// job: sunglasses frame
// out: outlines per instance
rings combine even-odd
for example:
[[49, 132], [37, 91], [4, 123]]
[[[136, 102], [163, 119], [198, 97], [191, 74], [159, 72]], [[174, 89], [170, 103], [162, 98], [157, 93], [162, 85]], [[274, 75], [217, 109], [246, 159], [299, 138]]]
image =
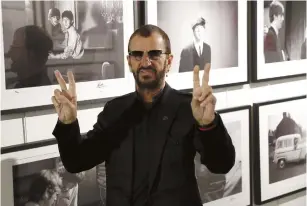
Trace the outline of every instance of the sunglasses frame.
[[[129, 51], [128, 53], [130, 57], [134, 57], [136, 60], [140, 61], [143, 57], [145, 52], [147, 52], [148, 56], [150, 60], [156, 60], [158, 59], [154, 59], [156, 58], [152, 56], [155, 56], [150, 53], [154, 52], [158, 52], [159, 54], [160, 55], [156, 56], [157, 58], [161, 58], [159, 57], [163, 54], [167, 54], [167, 55], [171, 53], [166, 52], [161, 51], [163, 50], [152, 50], [146, 51], [132, 50], [134, 51]], [[135, 55], [133, 55], [134, 52], [138, 52], [142, 53], [142, 55], [140, 58], [138, 55], [138, 57]], [[138, 59], [139, 58], [141, 59]]]

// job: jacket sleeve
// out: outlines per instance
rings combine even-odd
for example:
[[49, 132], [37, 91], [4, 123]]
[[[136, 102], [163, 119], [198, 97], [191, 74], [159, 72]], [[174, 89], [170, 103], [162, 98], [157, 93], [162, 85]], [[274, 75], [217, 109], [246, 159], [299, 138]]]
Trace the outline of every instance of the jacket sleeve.
[[57, 140], [58, 144], [59, 153], [63, 163], [67, 171], [72, 173], [76, 173], [90, 169], [100, 163], [104, 161], [107, 157], [111, 150], [110, 143], [110, 136], [111, 132], [108, 127], [106, 120], [106, 114], [107, 106], [105, 106], [103, 111], [99, 114], [96, 122], [94, 125], [92, 130], [88, 131], [85, 135], [80, 135], [80, 129], [78, 119], [74, 122], [70, 124], [64, 124], [59, 121], [56, 124], [53, 134]]
[[215, 127], [209, 130], [203, 131], [199, 129], [197, 124], [195, 124], [194, 137], [194, 145], [196, 149], [199, 153], [201, 157], [201, 163], [207, 167], [212, 173], [221, 174], [225, 174], [229, 172], [233, 166], [235, 162], [235, 149], [233, 145], [232, 141], [227, 131], [219, 114], [216, 113], [216, 123]]
[[71, 173], [76, 173], [90, 169], [107, 160], [110, 154], [120, 143], [126, 136], [133, 122], [131, 117], [133, 113], [133, 110], [129, 109], [120, 114], [116, 114], [116, 108], [112, 109], [109, 102], [104, 107], [103, 111], [98, 114], [97, 120], [93, 127], [93, 129], [89, 131], [84, 135], [80, 135], [80, 129], [78, 120], [77, 120], [71, 124], [64, 124], [58, 121], [53, 132], [53, 134], [57, 140], [60, 156], [67, 171]]

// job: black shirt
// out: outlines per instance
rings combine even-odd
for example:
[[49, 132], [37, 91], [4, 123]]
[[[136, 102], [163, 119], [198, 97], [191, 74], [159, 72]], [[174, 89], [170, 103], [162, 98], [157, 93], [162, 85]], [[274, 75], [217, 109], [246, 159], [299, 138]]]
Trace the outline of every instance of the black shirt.
[[138, 112], [142, 112], [142, 119], [141, 123], [134, 128], [134, 132], [133, 136], [134, 140], [133, 165], [133, 185], [132, 204], [130, 205], [137, 206], [144, 206], [146, 202], [148, 193], [149, 175], [149, 164], [150, 160], [149, 159], [149, 134], [153, 131], [150, 131], [150, 122], [153, 122], [154, 118], [155, 111], [160, 107], [158, 103], [162, 95], [164, 90], [161, 90], [154, 98], [152, 103], [145, 103], [142, 98], [138, 93], [137, 98], [136, 104], [140, 107]]

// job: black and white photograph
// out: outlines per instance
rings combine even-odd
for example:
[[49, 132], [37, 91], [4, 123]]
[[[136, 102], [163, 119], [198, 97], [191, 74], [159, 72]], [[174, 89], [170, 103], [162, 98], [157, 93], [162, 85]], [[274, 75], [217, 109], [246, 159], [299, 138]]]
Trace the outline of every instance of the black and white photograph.
[[[211, 75], [210, 79], [213, 86], [242, 82], [247, 80], [246, 55], [246, 44], [247, 40], [246, 25], [247, 20], [246, 9], [246, 2], [242, 1], [152, 1], [147, 3], [148, 22], [157, 25], [167, 32], [171, 41], [171, 52], [173, 55], [172, 67], [169, 74], [169, 83], [184, 89], [191, 87], [187, 80], [192, 75], [195, 65], [199, 65], [202, 72], [206, 63], [211, 63]], [[234, 78], [222, 78], [231, 74]]]
[[306, 9], [307, 9], [306, 1], [296, 1], [274, 0], [272, 1], [262, 0], [254, 1], [256, 9], [255, 16], [252, 17], [253, 21], [253, 26], [257, 27], [256, 33], [257, 43], [257, 50], [256, 48], [257, 54], [252, 54], [257, 60], [257, 68], [254, 68], [253, 74], [254, 74], [253, 80], [258, 81], [268, 79], [285, 78], [296, 75], [306, 75], [307, 71], [305, 66], [307, 62], [306, 55], [307, 23]]
[[52, 158], [19, 165], [13, 167], [14, 189], [14, 206], [21, 206], [25, 205], [28, 206], [35, 205], [76, 206], [78, 205], [83, 206], [101, 206], [105, 205], [105, 184], [102, 174], [97, 175], [97, 167], [87, 171], [73, 174], [66, 171], [60, 159], [61, 158]]
[[278, 62], [295, 60], [306, 59], [306, 36], [305, 32], [306, 28], [306, 1], [281, 1], [276, 0], [272, 1], [264, 1], [264, 51], [265, 63], [271, 63]]
[[306, 124], [304, 114], [299, 112], [295, 113], [285, 111], [281, 113], [276, 115], [270, 115], [268, 120], [269, 126], [269, 166], [269, 184], [273, 183], [306, 173], [306, 130]]
[[258, 204], [264, 201], [272, 199], [280, 196], [300, 189], [306, 187], [306, 145], [306, 123], [307, 121], [306, 96], [299, 96], [286, 99], [276, 100], [268, 102], [258, 103], [254, 105], [254, 110], [257, 121], [255, 123], [256, 134], [255, 138], [258, 149], [259, 146], [259, 157], [255, 156], [255, 161], [259, 167], [255, 167], [256, 181], [260, 183], [256, 189]]
[[247, 107], [236, 110], [232, 110], [220, 113], [231, 138], [236, 151], [235, 163], [232, 169], [226, 174], [214, 174], [204, 165], [200, 164], [200, 156], [197, 152], [195, 159], [195, 171], [200, 194], [203, 205], [241, 205], [250, 205], [249, 192], [249, 188], [245, 187], [245, 184], [249, 185], [249, 155], [247, 155], [249, 151], [249, 115], [250, 109]]
[[[108, 86], [117, 83], [125, 83], [125, 79], [130, 75], [126, 62], [127, 48], [127, 40], [132, 33], [134, 28], [133, 19], [133, 2], [117, 1], [72, 1], [68, 0], [62, 1], [7, 1], [1, 1], [1, 17], [2, 27], [3, 49], [3, 57], [4, 63], [1, 67], [2, 73], [5, 77], [4, 82], [4, 91], [10, 98], [17, 90], [19, 94], [24, 93], [28, 94], [32, 91], [49, 91], [49, 88], [58, 84], [54, 73], [57, 69], [68, 82], [67, 71], [73, 71], [75, 80], [78, 84], [90, 86], [94, 89], [100, 89], [101, 85]], [[112, 91], [116, 94], [117, 88], [114, 86]]]
[[[13, 191], [13, 204], [8, 204], [6, 205], [23, 206], [45, 205], [64, 206], [106, 206], [106, 176], [104, 163], [101, 164], [89, 170], [77, 173], [70, 173], [65, 169], [59, 155], [54, 155], [51, 157], [43, 157], [40, 159], [32, 161], [27, 158], [24, 159], [25, 161], [12, 166], [12, 174], [13, 183], [12, 181]], [[44, 155], [44, 153], [40, 154], [37, 152], [37, 158]], [[45, 152], [41, 148], [36, 151]]]

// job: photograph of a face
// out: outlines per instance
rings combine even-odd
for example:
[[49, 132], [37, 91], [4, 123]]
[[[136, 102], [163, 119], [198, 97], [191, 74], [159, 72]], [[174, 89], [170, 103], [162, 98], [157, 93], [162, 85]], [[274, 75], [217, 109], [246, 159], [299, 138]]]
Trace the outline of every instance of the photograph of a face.
[[[212, 69], [235, 67], [238, 66], [238, 1], [194, 1], [190, 2], [186, 1], [159, 1], [157, 6], [158, 25], [166, 31], [172, 41], [177, 43], [172, 44], [172, 52], [175, 56], [175, 59], [173, 63], [173, 72], [186, 72], [193, 71], [194, 65], [199, 65], [202, 70], [206, 63], [212, 63]], [[172, 7], [172, 11], [168, 9]]]
[[[249, 205], [249, 189], [243, 185], [249, 181], [249, 171], [248, 173], [249, 165], [249, 157], [246, 153], [249, 147], [249, 135], [248, 128], [249, 110], [247, 109], [222, 113], [222, 120], [224, 117], [225, 124], [224, 124], [231, 138], [236, 151], [236, 157], [234, 167], [226, 174], [214, 174], [204, 165], [200, 161], [200, 156], [197, 152], [195, 159], [195, 171], [200, 195], [203, 205]], [[231, 114], [233, 118], [231, 120]]]
[[14, 206], [31, 206], [35, 205], [72, 206], [102, 206], [106, 205], [106, 193], [105, 170], [104, 164], [99, 165], [90, 170], [74, 174], [67, 172], [62, 163], [60, 158], [56, 157], [18, 165], [13, 166], [13, 179], [14, 201]]
[[[6, 0], [1, 2], [0, 22], [2, 22], [0, 30], [0, 38], [4, 40], [1, 46], [1, 72], [4, 78], [2, 91], [5, 96], [4, 108], [12, 109], [30, 106], [41, 106], [40, 103], [25, 102], [25, 106], [13, 102], [7, 103], [11, 98], [21, 102], [24, 96], [34, 93], [51, 94], [53, 89], [58, 83], [54, 73], [57, 69], [68, 83], [67, 71], [73, 71], [75, 82], [87, 91], [81, 92], [78, 96], [82, 99], [104, 98], [104, 95], [93, 94], [93, 98], [89, 96], [88, 90], [94, 90], [103, 86], [105, 90], [112, 89], [115, 96], [118, 91], [113, 84], [118, 83], [123, 85], [129, 74], [129, 68], [126, 62], [127, 48], [127, 41], [134, 28], [133, 15], [133, 2], [117, 1], [98, 1], [94, 0], [86, 1], [68, 0], [60, 1], [54, 0], [42, 1], [12, 1]], [[50, 97], [44, 100], [50, 104]]]
[[306, 31], [307, 27], [306, 22], [306, 1], [281, 1], [276, 0], [272, 1], [264, 1], [264, 49], [265, 63], [270, 63], [295, 60], [306, 59], [306, 43], [307, 35]]
[[251, 23], [253, 28], [254, 26], [256, 31], [251, 33], [253, 39], [256, 38], [257, 42], [255, 52], [255, 56], [253, 53], [253, 58], [257, 58], [257, 67], [253, 68], [253, 81], [258, 81], [267, 79], [286, 78], [295, 75], [303, 75], [307, 73], [305, 66], [307, 62], [306, 56], [307, 18], [306, 14], [307, 6], [306, 1], [294, 1], [276, 0], [272, 1], [262, 0], [258, 0], [252, 3], [255, 7], [252, 9], [256, 10], [255, 15], [251, 18], [255, 21]]
[[[185, 86], [190, 87], [187, 83], [192, 75], [194, 68], [197, 64], [202, 72], [207, 63], [211, 64], [210, 80], [212, 85], [220, 85], [238, 82], [245, 81], [247, 77], [246, 68], [246, 58], [243, 59], [244, 52], [246, 53], [244, 46], [247, 42], [242, 40], [247, 38], [246, 27], [247, 16], [246, 15], [246, 2], [234, 1], [153, 1], [147, 3], [148, 23], [157, 25], [163, 29], [169, 36], [171, 43], [171, 52], [173, 55], [172, 65], [169, 74], [169, 82], [176, 84], [176, 81]], [[222, 76], [227, 76], [231, 73], [234, 79], [224, 78]]]
[[306, 125], [304, 113], [298, 112], [290, 112], [284, 111], [283, 113], [268, 116], [268, 124], [269, 132], [268, 130], [269, 146], [269, 184], [274, 183], [280, 181], [296, 176], [301, 175], [306, 173], [306, 130]]
[[295, 97], [254, 104], [254, 113], [255, 117], [258, 121], [255, 124], [255, 138], [256, 142], [255, 151], [260, 156], [255, 156], [255, 181], [257, 182], [255, 190], [257, 204], [262, 204], [260, 203], [301, 189], [306, 187], [306, 159], [307, 155], [306, 150], [306, 125], [307, 119], [306, 96], [298, 96], [300, 97]]
[[[33, 1], [2, 1], [2, 13], [5, 65], [6, 89], [32, 87], [49, 85], [58, 83], [54, 77], [53, 71], [57, 69], [65, 75], [68, 69], [74, 70], [76, 82], [120, 78], [124, 78], [123, 50], [123, 5], [121, 1]], [[15, 18], [10, 18], [13, 12]], [[113, 70], [108, 72], [103, 70]], [[108, 64], [103, 65], [106, 61]]]

